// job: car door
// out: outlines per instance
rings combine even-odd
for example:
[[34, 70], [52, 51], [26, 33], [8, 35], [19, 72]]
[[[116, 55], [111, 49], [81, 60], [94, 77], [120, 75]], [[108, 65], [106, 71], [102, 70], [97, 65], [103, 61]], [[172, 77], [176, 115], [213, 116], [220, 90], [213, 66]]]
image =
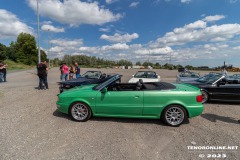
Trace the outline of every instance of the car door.
[[211, 96], [211, 99], [216, 100], [230, 101], [232, 100], [236, 101], [240, 101], [240, 84], [227, 84], [223, 85], [219, 85], [213, 86], [207, 89]]
[[104, 93], [101, 93], [99, 90], [99, 92], [96, 96], [96, 114], [102, 114], [121, 115], [142, 115], [143, 105], [143, 91], [108, 91]]
[[167, 90], [162, 91], [154, 90], [145, 90], [144, 93], [144, 102], [143, 115], [154, 116], [159, 115], [161, 112], [166, 101], [167, 101], [168, 97], [165, 96], [168, 95], [169, 91]]

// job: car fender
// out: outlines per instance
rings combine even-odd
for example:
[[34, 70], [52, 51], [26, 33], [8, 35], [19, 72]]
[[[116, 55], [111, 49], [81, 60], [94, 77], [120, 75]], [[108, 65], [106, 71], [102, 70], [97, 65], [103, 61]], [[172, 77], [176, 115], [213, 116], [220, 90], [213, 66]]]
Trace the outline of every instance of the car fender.
[[189, 113], [187, 109], [184, 104], [180, 101], [178, 101], [174, 100], [176, 101], [172, 101], [164, 105], [160, 116], [161, 116], [166, 107], [167, 107], [171, 105], [178, 105], [183, 107], [187, 113], [188, 118], [189, 117]]
[[201, 88], [200, 91], [205, 91], [210, 97], [211, 95], [212, 94], [208, 92], [208, 90]]
[[[91, 109], [92, 111], [93, 109], [94, 104], [92, 104], [96, 102], [95, 101], [92, 103], [89, 101], [85, 99], [79, 98], [73, 98], [75, 99], [71, 100], [70, 106], [74, 103], [77, 102], [82, 102], [88, 105]], [[69, 107], [69, 108], [70, 108], [71, 107]]]

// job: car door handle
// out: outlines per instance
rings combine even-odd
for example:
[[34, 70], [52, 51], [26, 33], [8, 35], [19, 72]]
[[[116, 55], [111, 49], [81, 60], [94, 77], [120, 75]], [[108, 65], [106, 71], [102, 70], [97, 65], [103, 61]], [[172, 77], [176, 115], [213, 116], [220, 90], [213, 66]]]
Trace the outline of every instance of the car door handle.
[[139, 98], [139, 96], [135, 96], [135, 98]]

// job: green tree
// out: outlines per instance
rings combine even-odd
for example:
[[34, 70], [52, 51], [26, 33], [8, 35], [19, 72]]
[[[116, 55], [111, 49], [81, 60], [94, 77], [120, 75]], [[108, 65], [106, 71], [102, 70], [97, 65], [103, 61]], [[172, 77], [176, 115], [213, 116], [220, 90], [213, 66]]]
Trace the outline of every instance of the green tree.
[[136, 63], [137, 66], [141, 66], [141, 62], [139, 61], [137, 62]]
[[128, 60], [121, 59], [120, 62], [119, 60], [117, 64], [120, 66], [132, 66], [132, 62], [130, 61], [126, 61]]
[[183, 66], [179, 64], [175, 67], [178, 69], [179, 68], [183, 68]]
[[149, 62], [146, 62], [146, 61], [142, 64], [144, 67], [153, 66], [153, 63]]
[[154, 65], [154, 68], [159, 69], [161, 68], [161, 66], [157, 61]]
[[0, 60], [4, 60], [7, 59], [7, 47], [4, 45], [0, 43]]
[[59, 66], [62, 62], [62, 61], [58, 59], [60, 58], [54, 58], [52, 61], [53, 66]]
[[23, 63], [27, 65], [32, 65], [37, 64], [38, 60], [37, 49], [36, 44], [35, 37], [30, 34], [26, 33], [20, 33], [17, 38], [17, 40], [15, 44], [16, 46], [17, 55], [17, 59], [18, 61]]
[[194, 67], [190, 65], [186, 65], [185, 68], [187, 68], [189, 70], [194, 70]]
[[17, 62], [17, 57], [18, 59], [17, 55], [18, 57], [17, 53], [17, 50], [15, 42], [12, 41], [10, 44], [10, 45], [7, 49], [7, 53], [8, 59], [12, 60], [13, 61]]
[[170, 69], [171, 68], [171, 64], [166, 63], [166, 64], [163, 65], [163, 68], [166, 69]]
[[41, 60], [49, 61], [48, 60], [47, 56], [44, 50], [40, 50]]

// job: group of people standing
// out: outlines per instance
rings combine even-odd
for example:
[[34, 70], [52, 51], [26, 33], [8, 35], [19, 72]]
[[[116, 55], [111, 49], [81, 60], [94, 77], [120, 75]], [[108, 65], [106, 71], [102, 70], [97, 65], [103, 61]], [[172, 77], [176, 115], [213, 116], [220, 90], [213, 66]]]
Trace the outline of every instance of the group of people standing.
[[[80, 77], [80, 66], [79, 68], [78, 63], [72, 64], [71, 64], [69, 68], [66, 63], [63, 63], [60, 67], [61, 75], [60, 79], [63, 81], [65, 81], [69, 79], [73, 79], [75, 74], [76, 79], [77, 78]], [[49, 68], [47, 66], [47, 62], [43, 60], [42, 62], [37, 65], [37, 74], [39, 78], [39, 84], [38, 89], [40, 90], [45, 89], [49, 89], [48, 84], [48, 82], [47, 77]]]
[[0, 84], [2, 82], [6, 82], [7, 66], [6, 64], [4, 64], [1, 60], [0, 62]]
[[65, 81], [69, 79], [73, 79], [74, 78], [74, 74], [76, 78], [80, 77], [80, 68], [78, 64], [79, 63], [75, 63], [74, 65], [72, 64], [68, 67], [66, 63], [63, 63], [60, 67], [61, 75], [60, 79], [63, 81]]

